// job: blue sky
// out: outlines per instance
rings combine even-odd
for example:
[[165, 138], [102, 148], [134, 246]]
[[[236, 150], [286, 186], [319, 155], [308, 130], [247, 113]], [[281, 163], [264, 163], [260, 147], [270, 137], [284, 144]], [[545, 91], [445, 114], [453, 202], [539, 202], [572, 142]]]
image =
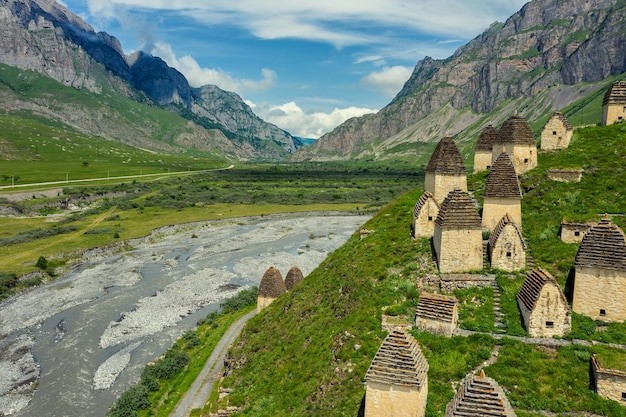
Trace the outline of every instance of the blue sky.
[[119, 39], [127, 55], [140, 49], [162, 58], [185, 75], [193, 87], [212, 83], [225, 90], [237, 92], [260, 117], [298, 136], [317, 138], [349, 118], [377, 111], [388, 104], [409, 77], [417, 61], [425, 57], [446, 58], [462, 45], [479, 34], [495, 21], [504, 21], [523, 6], [523, 0], [193, 0], [64, 0], [60, 2], [80, 16], [97, 31], [105, 31]]

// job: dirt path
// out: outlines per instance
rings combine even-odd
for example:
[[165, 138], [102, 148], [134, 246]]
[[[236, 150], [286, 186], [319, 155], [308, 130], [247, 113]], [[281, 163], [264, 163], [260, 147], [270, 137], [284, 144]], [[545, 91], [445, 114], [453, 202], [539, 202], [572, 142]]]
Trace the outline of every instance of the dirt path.
[[234, 342], [242, 330], [246, 322], [256, 314], [256, 310], [253, 310], [233, 324], [227, 331], [213, 351], [202, 370], [188, 391], [178, 404], [174, 411], [170, 415], [170, 417], [188, 417], [190, 413], [193, 409], [199, 409], [203, 407], [207, 401], [212, 390], [214, 382], [218, 379], [222, 369], [225, 356], [229, 348]]

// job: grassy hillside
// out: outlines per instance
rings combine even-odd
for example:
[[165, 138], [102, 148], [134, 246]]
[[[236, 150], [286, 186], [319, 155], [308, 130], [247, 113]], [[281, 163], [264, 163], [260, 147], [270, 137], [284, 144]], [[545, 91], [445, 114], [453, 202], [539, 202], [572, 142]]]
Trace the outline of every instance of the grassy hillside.
[[[211, 143], [199, 143], [222, 135], [216, 132], [204, 132], [206, 137], [200, 137], [198, 128], [182, 117], [160, 108], [147, 104], [149, 100], [144, 98], [146, 104], [130, 99], [101, 86], [101, 92], [97, 94], [86, 90], [69, 87], [33, 71], [24, 71], [0, 63], [0, 127], [0, 139], [1, 159], [41, 159], [39, 152], [43, 152], [45, 145], [37, 146], [37, 137], [45, 135], [47, 129], [63, 130], [53, 135], [62, 138], [70, 135], [94, 142], [108, 140], [163, 153], [176, 154], [191, 157], [215, 158], [215, 154], [224, 155]], [[17, 149], [6, 152], [13, 139], [31, 142], [14, 144]], [[86, 160], [93, 159], [98, 153], [85, 151]], [[133, 152], [126, 148], [125, 153]]]
[[[388, 205], [363, 228], [375, 231], [361, 240], [357, 234], [328, 258], [298, 286], [278, 300], [249, 322], [237, 344], [231, 349], [230, 370], [222, 385], [233, 389], [227, 403], [241, 407], [240, 415], [263, 416], [357, 416], [363, 409], [365, 373], [385, 334], [381, 329], [381, 316], [384, 308], [388, 314], [407, 314], [410, 321], [419, 297], [415, 284], [417, 277], [434, 271], [428, 240], [410, 240], [409, 231], [413, 207], [422, 192], [417, 188]], [[623, 361], [624, 351], [601, 345], [590, 347], [577, 344], [555, 349], [533, 346], [509, 337], [498, 340], [487, 334], [448, 339], [412, 330], [430, 364], [427, 416], [442, 416], [460, 380], [489, 357], [495, 345], [500, 347], [497, 359], [485, 372], [504, 387], [518, 415], [538, 416], [540, 411], [557, 413], [574, 412], [610, 416], [626, 416], [626, 407], [599, 397], [589, 387], [589, 356], [595, 352], [611, 361]], [[523, 202], [524, 232], [538, 265], [547, 268], [565, 285], [577, 246], [561, 244], [556, 233], [562, 217], [597, 219], [596, 212], [625, 213], [626, 203], [618, 185], [626, 182], [622, 167], [625, 156], [626, 125], [610, 127], [594, 127], [576, 131], [570, 150], [540, 155], [539, 168], [523, 176], [522, 182], [526, 191]], [[460, 315], [462, 328], [485, 330], [493, 324], [492, 302], [492, 291], [465, 290], [456, 294], [462, 301]], [[568, 337], [626, 344], [626, 324], [613, 324], [606, 326], [574, 313], [572, 335]], [[523, 273], [513, 277], [498, 274], [507, 336], [525, 336], [514, 296], [524, 280]], [[581, 166], [587, 171], [580, 184], [564, 184], [549, 181], [544, 177], [547, 167]], [[470, 177], [470, 185], [480, 197], [485, 175]], [[623, 227], [622, 217], [614, 216], [614, 220]]]

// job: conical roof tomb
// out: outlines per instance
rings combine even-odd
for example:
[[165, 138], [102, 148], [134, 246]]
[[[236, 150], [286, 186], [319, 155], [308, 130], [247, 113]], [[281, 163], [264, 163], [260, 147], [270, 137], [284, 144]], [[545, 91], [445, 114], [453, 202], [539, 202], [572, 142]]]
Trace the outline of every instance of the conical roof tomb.
[[490, 124], [483, 128], [476, 143], [475, 147], [473, 171], [474, 173], [487, 170], [491, 167], [492, 161], [492, 151], [493, 145], [498, 133], [496, 129]]
[[617, 81], [612, 84], [606, 92], [603, 98], [602, 111], [602, 125], [609, 125], [626, 120], [626, 81]]
[[622, 322], [626, 320], [626, 244], [623, 231], [606, 217], [597, 224], [592, 226], [581, 242], [574, 262], [575, 270], [574, 289], [572, 305], [572, 310], [597, 320], [612, 322]]
[[503, 123], [493, 144], [492, 151], [492, 161], [493, 163], [502, 152], [507, 153], [511, 159], [516, 172], [519, 175], [537, 166], [537, 157], [536, 140], [528, 122], [520, 115], [515, 113]]
[[462, 157], [456, 144], [451, 138], [446, 136], [439, 142], [434, 151], [425, 170], [425, 183], [424, 190], [432, 193], [438, 204], [440, 204], [449, 192], [457, 188], [466, 191], [467, 189], [466, 169]]
[[514, 223], [521, 229], [522, 225], [521, 200], [522, 196], [521, 189], [517, 175], [512, 162], [508, 154], [502, 152], [494, 162], [489, 173], [485, 186], [482, 219], [482, 229], [488, 231], [492, 231], [504, 215], [508, 213]]
[[286, 292], [286, 287], [281, 274], [279, 270], [272, 266], [265, 272], [262, 278], [259, 287], [257, 302], [257, 311], [259, 312], [273, 302], [277, 298]]
[[441, 273], [458, 272], [469, 272], [475, 270], [481, 270], [483, 266], [483, 254], [481, 220], [476, 208], [476, 204], [465, 191], [457, 189], [449, 193], [441, 205], [438, 216], [435, 222], [435, 228], [433, 238], [433, 245], [439, 268]]
[[365, 417], [380, 417], [394, 415], [423, 417], [425, 413], [428, 384], [427, 374], [429, 366], [415, 338], [401, 329], [394, 329], [384, 340], [373, 359], [365, 376], [366, 384]]
[[301, 270], [298, 266], [292, 266], [288, 272], [285, 279], [285, 285], [287, 290], [291, 290], [294, 286], [303, 280], [304, 278], [303, 274]]
[[480, 374], [469, 378], [464, 385], [460, 387], [453, 399], [447, 406], [445, 416], [448, 417], [466, 417], [470, 416], [511, 417], [516, 416], [514, 411], [503, 390], [495, 380], [486, 376], [482, 369]]

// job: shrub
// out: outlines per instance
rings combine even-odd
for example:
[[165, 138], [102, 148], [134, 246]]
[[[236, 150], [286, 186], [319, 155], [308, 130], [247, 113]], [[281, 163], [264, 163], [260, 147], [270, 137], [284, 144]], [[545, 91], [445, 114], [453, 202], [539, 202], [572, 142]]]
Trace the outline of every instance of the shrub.
[[36, 267], [42, 270], [46, 270], [48, 266], [48, 261], [44, 256], [40, 256], [37, 261], [36, 263]]

